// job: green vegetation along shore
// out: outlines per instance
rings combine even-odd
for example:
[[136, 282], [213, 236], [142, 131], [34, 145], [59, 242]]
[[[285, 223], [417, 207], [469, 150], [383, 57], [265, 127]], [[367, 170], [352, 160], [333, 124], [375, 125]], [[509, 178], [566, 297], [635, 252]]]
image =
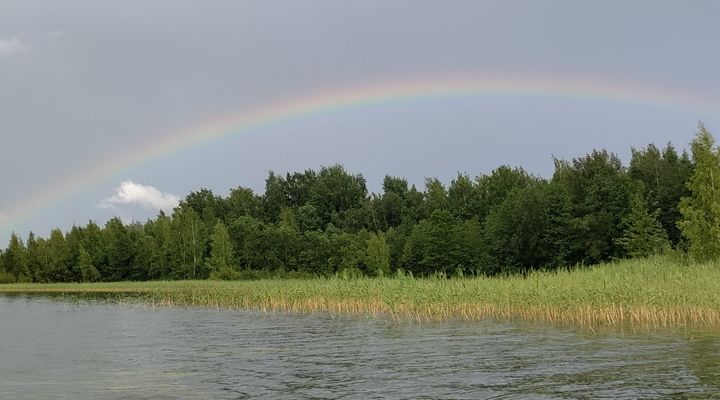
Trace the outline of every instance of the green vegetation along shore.
[[147, 221], [127, 223], [114, 217], [102, 226], [92, 221], [64, 232], [54, 228], [46, 239], [29, 232], [26, 240], [12, 233], [7, 248], [0, 252], [0, 283], [48, 283], [224, 279], [229, 280], [247, 279], [247, 275], [291, 274], [330, 277], [336, 274], [390, 276], [403, 269], [418, 277], [431, 277], [437, 274], [494, 276], [601, 263], [679, 251], [701, 261], [720, 259], [720, 189], [720, 152], [710, 132], [701, 124], [688, 152], [678, 152], [670, 143], [662, 149], [653, 145], [633, 150], [627, 167], [616, 154], [600, 149], [571, 160], [554, 159], [555, 171], [548, 180], [505, 164], [490, 172], [477, 175], [460, 174], [447, 185], [434, 178], [426, 179], [424, 191], [400, 176], [385, 176], [380, 192], [370, 193], [363, 175], [350, 173], [340, 165], [282, 175], [269, 172], [263, 194], [246, 187], [233, 188], [226, 197], [205, 189], [190, 193], [172, 210]]
[[0, 285], [0, 292], [119, 293], [118, 299], [141, 302], [153, 306], [189, 306], [270, 311], [315, 312], [370, 315], [391, 319], [417, 321], [434, 321], [450, 319], [517, 318], [563, 324], [577, 324], [591, 326], [614, 326], [627, 325], [649, 327], [680, 326], [720, 326], [720, 263], [689, 263], [667, 257], [653, 257], [604, 264], [588, 268], [571, 270], [535, 271], [525, 276], [454, 278], [439, 277], [418, 279], [405, 275], [388, 278], [350, 278], [331, 277], [304, 280], [294, 279], [267, 279], [255, 281], [181, 281], [39, 284], [14, 284]]
[[191, 306], [308, 312], [358, 313], [410, 320], [478, 319], [487, 317], [514, 318], [589, 325], [622, 325], [627, 323], [653, 326], [720, 325], [720, 151], [709, 131], [701, 124], [688, 152], [678, 153], [670, 143], [662, 150], [653, 145], [634, 150], [627, 168], [616, 155], [601, 149], [570, 161], [556, 159], [552, 179], [539, 178], [519, 168], [503, 166], [473, 179], [462, 173], [446, 187], [437, 179], [428, 179], [423, 192], [401, 177], [385, 176], [382, 193], [369, 193], [362, 175], [352, 175], [339, 165], [287, 175], [269, 174], [263, 195], [241, 186], [222, 198], [205, 189], [190, 193], [169, 215], [161, 211], [156, 219], [128, 224], [115, 217], [102, 227], [91, 221], [85, 227], [75, 226], [66, 233], [54, 228], [47, 239], [30, 234], [25, 242], [14, 233], [0, 256], [0, 292], [117, 292], [117, 298], [164, 306]]

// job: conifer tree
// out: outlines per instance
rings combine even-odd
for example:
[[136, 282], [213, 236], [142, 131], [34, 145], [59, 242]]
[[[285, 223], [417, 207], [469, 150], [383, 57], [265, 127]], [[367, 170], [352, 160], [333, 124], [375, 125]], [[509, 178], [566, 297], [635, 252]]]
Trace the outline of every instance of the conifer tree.
[[677, 222], [681, 217], [678, 207], [681, 198], [690, 195], [686, 185], [693, 171], [693, 166], [687, 153], [678, 154], [672, 144], [668, 143], [666, 147], [662, 150], [651, 144], [642, 149], [632, 149], [632, 156], [628, 170], [628, 175], [643, 186], [649, 209], [660, 209], [659, 220], [667, 234], [671, 245], [677, 245], [681, 238], [681, 233], [677, 226]]
[[680, 207], [682, 218], [678, 224], [689, 245], [689, 254], [697, 260], [710, 260], [720, 257], [720, 156], [712, 136], [701, 123], [697, 135], [691, 144], [692, 157], [695, 164], [695, 171], [688, 184], [691, 194], [681, 200]]
[[660, 209], [656, 209], [652, 214], [648, 210], [647, 200], [639, 192], [630, 197], [630, 208], [628, 214], [623, 220], [627, 226], [623, 236], [615, 241], [620, 244], [631, 257], [646, 257], [651, 255], [660, 253], [669, 247], [668, 237], [659, 220]]
[[26, 249], [22, 241], [17, 234], [12, 233], [8, 247], [4, 254], [4, 267], [7, 272], [14, 276], [15, 280], [22, 282], [31, 281], [31, 276], [30, 271], [27, 265], [27, 254]]

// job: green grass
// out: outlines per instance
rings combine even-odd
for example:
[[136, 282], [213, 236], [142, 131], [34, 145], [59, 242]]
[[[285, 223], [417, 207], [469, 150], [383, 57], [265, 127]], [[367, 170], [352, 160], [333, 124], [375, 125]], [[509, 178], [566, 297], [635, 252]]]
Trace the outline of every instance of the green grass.
[[0, 292], [45, 292], [78, 293], [107, 292], [137, 294], [140, 301], [159, 306], [192, 306], [273, 311], [351, 313], [375, 315], [404, 320], [424, 321], [453, 319], [520, 318], [566, 324], [597, 325], [616, 325], [627, 324], [649, 326], [707, 325], [720, 327], [720, 263], [688, 264], [665, 257], [623, 261], [570, 271], [534, 272], [525, 277], [519, 276], [486, 278], [420, 279], [404, 276], [389, 278], [359, 278], [355, 279], [321, 278], [308, 280], [210, 281], [134, 282], [78, 284], [16, 284], [0, 285]]

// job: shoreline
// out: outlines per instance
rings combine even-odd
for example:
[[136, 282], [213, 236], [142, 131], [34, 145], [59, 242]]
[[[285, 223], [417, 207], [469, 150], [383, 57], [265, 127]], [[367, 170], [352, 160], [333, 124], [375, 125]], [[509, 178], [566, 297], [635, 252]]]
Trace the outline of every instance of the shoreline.
[[126, 294], [143, 303], [160, 306], [194, 306], [198, 307], [310, 313], [357, 314], [420, 322], [456, 319], [473, 321], [488, 318], [506, 319], [521, 318], [526, 320], [585, 326], [618, 326], [626, 324], [639, 327], [720, 326], [720, 267], [717, 263], [701, 264], [683, 264], [664, 257], [655, 257], [647, 259], [623, 261], [569, 271], [533, 272], [526, 276], [455, 278], [414, 278], [410, 277], [342, 279], [335, 277], [304, 280], [274, 279], [251, 281], [172, 281], [34, 284], [0, 284], [0, 293], [111, 294]]

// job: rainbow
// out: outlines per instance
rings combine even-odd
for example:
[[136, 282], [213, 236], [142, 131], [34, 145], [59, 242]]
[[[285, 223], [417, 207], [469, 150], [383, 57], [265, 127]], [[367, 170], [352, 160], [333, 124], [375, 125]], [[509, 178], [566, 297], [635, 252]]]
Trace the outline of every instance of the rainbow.
[[8, 213], [4, 230], [0, 219], [0, 231], [12, 229], [27, 219], [80, 192], [87, 187], [122, 176], [126, 172], [152, 159], [224, 137], [251, 132], [254, 128], [303, 117], [360, 108], [375, 107], [429, 98], [482, 97], [499, 97], [567, 98], [582, 101], [600, 101], [685, 110], [717, 114], [720, 109], [720, 97], [674, 88], [644, 86], [615, 80], [602, 81], [595, 79], [555, 78], [525, 75], [521, 76], [486, 75], [482, 76], [433, 77], [420, 79], [398, 80], [329, 90], [240, 111], [236, 114], [216, 118], [185, 130], [166, 134], [147, 135], [152, 139], [126, 154], [118, 154], [104, 163], [66, 178], [57, 184], [36, 193]]

